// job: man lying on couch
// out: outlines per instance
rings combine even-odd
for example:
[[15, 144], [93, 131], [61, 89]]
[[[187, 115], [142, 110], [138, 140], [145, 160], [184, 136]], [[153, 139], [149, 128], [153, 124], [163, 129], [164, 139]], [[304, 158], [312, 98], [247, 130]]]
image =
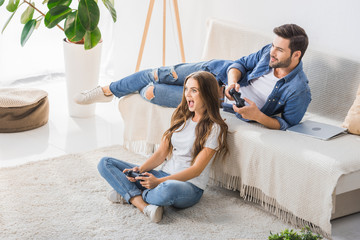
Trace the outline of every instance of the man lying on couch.
[[213, 60], [196, 63], [183, 63], [168, 67], [162, 67], [154, 69], [149, 69], [138, 72], [103, 87], [99, 86], [94, 89], [80, 93], [74, 97], [77, 104], [90, 104], [98, 102], [110, 102], [114, 95], [119, 98], [128, 94], [138, 91], [143, 98], [152, 103], [168, 107], [177, 107], [181, 100], [184, 79], [191, 73], [201, 70], [211, 72], [216, 78], [220, 85], [227, 85], [225, 92], [228, 99], [233, 100], [229, 92], [233, 87], [240, 92], [246, 103], [244, 107], [238, 108], [234, 105], [224, 104], [224, 110], [234, 112], [239, 118], [258, 122], [268, 128], [284, 130], [299, 123], [304, 115], [311, 100], [311, 96], [307, 78], [303, 70], [301, 60], [308, 46], [308, 37], [302, 28], [294, 24], [287, 24], [274, 28], [275, 37], [272, 44], [267, 45], [257, 52], [241, 58], [235, 61], [229, 60]]

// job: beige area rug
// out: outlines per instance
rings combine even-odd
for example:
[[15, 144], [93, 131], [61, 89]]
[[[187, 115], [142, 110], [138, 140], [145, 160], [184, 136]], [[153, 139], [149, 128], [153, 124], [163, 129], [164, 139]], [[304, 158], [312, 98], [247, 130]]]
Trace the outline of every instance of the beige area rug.
[[11, 168], [0, 169], [0, 239], [146, 239], [266, 239], [270, 232], [279, 232], [284, 229], [291, 227], [252, 203], [246, 202], [239, 197], [239, 193], [212, 186], [206, 190], [200, 202], [191, 208], [180, 210], [170, 207], [166, 207], [163, 219], [159, 224], [151, 223], [142, 213], [132, 206], [126, 205], [112, 204], [107, 200], [106, 195], [110, 188], [103, 178], [98, 174], [97, 167], [100, 158], [104, 156], [111, 156], [135, 163], [140, 163], [144, 161], [144, 157], [127, 151], [120, 146], [112, 146], [84, 153], [68, 155]]

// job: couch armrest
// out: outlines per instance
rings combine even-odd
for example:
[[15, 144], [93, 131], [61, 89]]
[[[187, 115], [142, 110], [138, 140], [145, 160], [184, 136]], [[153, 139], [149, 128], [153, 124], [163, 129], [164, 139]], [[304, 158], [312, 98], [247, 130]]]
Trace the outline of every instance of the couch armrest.
[[176, 108], [168, 108], [159, 106], [146, 101], [138, 94], [131, 94], [120, 99], [118, 106], [123, 119], [125, 128], [124, 131], [124, 147], [132, 151], [148, 154], [153, 153], [159, 144], [163, 134], [170, 126], [170, 122], [172, 114]]

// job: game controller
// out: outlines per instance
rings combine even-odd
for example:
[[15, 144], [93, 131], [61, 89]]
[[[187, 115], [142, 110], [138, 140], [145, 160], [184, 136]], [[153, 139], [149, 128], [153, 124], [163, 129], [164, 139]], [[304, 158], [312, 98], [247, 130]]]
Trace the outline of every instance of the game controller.
[[231, 88], [233, 89], [230, 89], [229, 93], [234, 99], [236, 103], [235, 105], [239, 108], [244, 107], [245, 105], [245, 101], [242, 97], [241, 99], [241, 93], [238, 92], [234, 89], [236, 88]]
[[[125, 171], [125, 175], [128, 175], [126, 176], [134, 178], [139, 177], [149, 177], [146, 175], [142, 174], [137, 171], [130, 170], [126, 172]], [[142, 181], [144, 180], [139, 180]]]

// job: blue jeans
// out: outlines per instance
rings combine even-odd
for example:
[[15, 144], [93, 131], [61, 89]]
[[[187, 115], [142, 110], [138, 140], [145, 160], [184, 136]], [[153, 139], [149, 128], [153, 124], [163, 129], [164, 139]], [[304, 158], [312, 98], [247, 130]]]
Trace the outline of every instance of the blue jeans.
[[[119, 98], [138, 91], [143, 98], [148, 101], [155, 104], [168, 107], [177, 107], [180, 103], [182, 98], [183, 86], [185, 78], [191, 73], [202, 70], [207, 72], [208, 70], [203, 61], [198, 63], [183, 63], [172, 66], [153, 69], [142, 70], [110, 84], [110, 90], [115, 96]], [[149, 86], [154, 86], [154, 97], [150, 100], [145, 97], [145, 92]]]
[[[177, 208], [185, 208], [193, 206], [199, 201], [203, 194], [203, 190], [188, 182], [173, 180], [168, 180], [160, 184], [156, 187], [152, 189], [146, 189], [138, 182], [130, 182], [122, 171], [125, 169], [130, 169], [136, 166], [136, 165], [112, 158], [108, 157], [103, 157], [98, 164], [98, 169], [100, 173], [111, 186], [129, 203], [130, 199], [136, 196], [142, 195], [143, 200], [149, 204], [160, 206], [173, 206]], [[159, 178], [160, 178], [170, 175], [163, 171], [152, 170], [148, 172]]]

